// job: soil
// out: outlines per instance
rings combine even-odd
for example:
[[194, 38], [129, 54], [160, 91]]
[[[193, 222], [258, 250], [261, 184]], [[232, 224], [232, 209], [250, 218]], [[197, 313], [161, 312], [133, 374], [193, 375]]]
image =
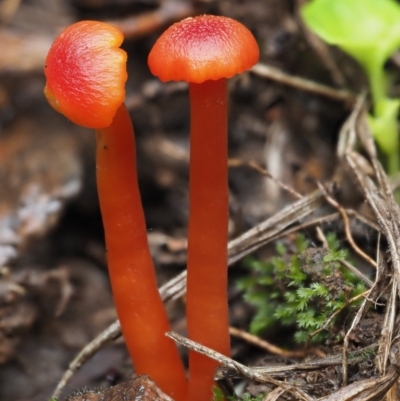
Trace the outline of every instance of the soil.
[[[341, 205], [363, 215], [371, 224], [352, 218], [351, 231], [359, 247], [374, 260], [377, 250], [377, 218], [365, 202], [365, 194], [349, 177], [336, 152], [340, 128], [353, 109], [351, 93], [360, 93], [365, 87], [365, 77], [357, 65], [338, 50], [314, 45], [297, 16], [302, 0], [117, 0], [4, 0], [0, 5], [0, 228], [0, 401], [36, 401], [49, 399], [61, 377], [76, 354], [116, 320], [107, 273], [101, 218], [96, 194], [93, 132], [76, 126], [50, 108], [43, 95], [44, 79], [43, 68], [45, 56], [52, 41], [62, 28], [78, 20], [93, 19], [110, 22], [122, 29], [126, 37], [123, 47], [128, 53], [127, 104], [135, 126], [140, 187], [149, 233], [149, 240], [161, 286], [185, 269], [188, 208], [189, 113], [187, 84], [181, 83], [161, 83], [147, 70], [147, 56], [157, 37], [172, 23], [188, 16], [208, 13], [228, 16], [239, 20], [253, 32], [260, 46], [260, 63], [277, 68], [290, 76], [302, 77], [347, 92], [347, 101], [282, 83], [254, 71], [232, 78], [229, 82], [229, 134], [230, 238], [235, 238], [318, 188], [322, 182]], [[310, 362], [326, 356], [342, 355], [343, 341], [308, 348], [291, 341], [291, 328], [265, 331], [263, 339], [285, 350], [302, 352], [302, 357], [270, 352], [236, 336], [232, 340], [232, 358], [248, 366], [276, 366]], [[122, 337], [104, 346], [75, 373], [62, 392], [61, 399], [82, 388], [109, 387], [130, 380], [133, 372]], [[383, 256], [386, 276], [379, 281], [377, 306], [372, 312], [364, 313], [348, 339], [348, 352], [378, 344], [384, 334], [382, 328], [390, 298], [390, 255]], [[287, 372], [282, 381], [297, 385], [312, 398], [326, 397], [345, 388], [341, 363], [307, 371]], [[231, 325], [246, 332], [254, 311], [243, 299], [235, 284], [237, 278], [247, 274], [239, 260], [230, 272]], [[383, 378], [385, 371], [380, 366], [374, 356], [358, 359], [349, 366], [347, 385]], [[355, 257], [355, 266], [374, 282], [374, 269], [352, 249], [341, 217], [319, 226], [323, 232], [334, 232]], [[236, 392], [272, 393], [277, 386], [237, 376], [234, 382]], [[167, 304], [174, 331], [185, 335], [184, 298]], [[251, 254], [265, 261], [274, 254], [275, 245], [272, 241]], [[315, 248], [323, 246], [323, 239], [313, 227], [303, 231]], [[313, 217], [334, 213], [335, 208], [323, 201]], [[292, 190], [287, 190], [269, 178], [263, 169]], [[293, 247], [294, 235], [283, 235], [289, 248]], [[296, 395], [289, 392], [273, 399], [296, 399]], [[389, 365], [387, 371], [392, 375], [390, 389], [398, 378]], [[352, 324], [350, 319], [341, 330], [343, 336]], [[380, 242], [384, 253], [388, 248], [384, 237]], [[382, 399], [382, 395], [353, 399]], [[336, 399], [347, 399], [347, 392]], [[181, 348], [185, 361], [187, 351]]]

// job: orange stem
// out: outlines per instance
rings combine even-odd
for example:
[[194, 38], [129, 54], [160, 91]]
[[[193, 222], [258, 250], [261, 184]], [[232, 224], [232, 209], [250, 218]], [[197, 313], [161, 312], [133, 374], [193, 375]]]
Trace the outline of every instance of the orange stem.
[[137, 181], [134, 132], [126, 106], [122, 104], [119, 108], [110, 127], [97, 130], [97, 181], [100, 204], [105, 233], [108, 267], [115, 304], [123, 335], [137, 374], [148, 374], [164, 392], [177, 401], [187, 401], [187, 385], [184, 368], [177, 349], [173, 341], [167, 338], [164, 333], [171, 330], [168, 320], [158, 289], [153, 264], [148, 245], [145, 220]]
[[[229, 323], [227, 295], [227, 251], [228, 205], [227, 148], [227, 99], [226, 78], [215, 81], [209, 81], [199, 84], [190, 83], [191, 123], [190, 180], [189, 186], [190, 206], [188, 237], [187, 298], [187, 317], [188, 337], [227, 356], [230, 354]], [[218, 363], [191, 350], [189, 354], [189, 401], [206, 401], [212, 398], [213, 377]]]

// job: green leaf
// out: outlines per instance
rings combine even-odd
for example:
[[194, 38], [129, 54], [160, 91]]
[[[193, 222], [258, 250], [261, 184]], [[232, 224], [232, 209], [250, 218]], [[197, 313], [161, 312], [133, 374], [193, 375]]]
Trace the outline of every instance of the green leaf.
[[330, 298], [330, 294], [328, 288], [322, 284], [320, 283], [313, 283], [312, 282], [311, 287], [313, 290], [313, 294], [317, 296], [324, 297], [322, 298], [328, 299]]
[[274, 315], [274, 319], [279, 320], [282, 324], [289, 325], [294, 324], [296, 320], [295, 321], [296, 316], [295, 311], [286, 305], [280, 305], [278, 307], [277, 305]]
[[305, 298], [302, 299], [300, 298], [297, 303], [296, 306], [296, 310], [299, 311], [304, 311], [308, 304], [308, 297], [307, 299]]
[[272, 325], [276, 323], [276, 318], [274, 315], [274, 308], [272, 308], [267, 306], [263, 308], [258, 310], [258, 311], [251, 321], [249, 329], [252, 334], [258, 334]]
[[303, 234], [298, 234], [295, 239], [295, 243], [296, 247], [298, 253], [304, 252], [309, 246], [309, 242], [305, 237]]
[[[356, 296], [362, 293], [366, 290], [365, 285], [363, 282], [358, 282], [352, 292], [352, 297]], [[357, 302], [361, 303], [363, 300], [362, 298]]]
[[266, 303], [266, 293], [262, 291], [254, 291], [250, 292], [246, 292], [244, 295], [244, 299], [249, 303], [254, 306], [261, 307]]
[[381, 148], [386, 154], [390, 154], [393, 150], [397, 150], [398, 143], [397, 132], [397, 117], [400, 106], [400, 99], [382, 99], [377, 103], [375, 110], [375, 116], [368, 116], [368, 121], [378, 143]]
[[400, 45], [400, 6], [393, 0], [314, 0], [304, 5], [301, 10], [301, 14], [306, 24], [327, 42], [340, 47], [355, 58], [368, 70], [373, 65], [383, 65], [388, 58], [393, 54]]
[[238, 279], [236, 283], [236, 287], [241, 291], [251, 290], [258, 282], [258, 279], [254, 277], [244, 277], [239, 279]]
[[285, 291], [284, 297], [288, 304], [289, 303], [293, 303], [297, 302], [297, 298], [296, 293], [291, 291], [287, 291], [286, 293]]
[[295, 336], [294, 335], [296, 342], [301, 343], [305, 343], [307, 341], [309, 334], [309, 333], [305, 331], [296, 331]]
[[274, 261], [274, 265], [275, 267], [274, 272], [276, 276], [276, 279], [281, 280], [279, 281], [285, 280], [287, 273], [287, 266], [284, 260], [282, 259], [279, 261]]
[[266, 270], [267, 266], [266, 266], [267, 264], [263, 262], [253, 259], [252, 259], [248, 266], [255, 272], [263, 272]]
[[212, 401], [224, 401], [225, 398], [224, 395], [223, 391], [217, 386], [213, 386], [213, 394]]
[[307, 299], [307, 300], [311, 298], [314, 294], [313, 290], [310, 288], [300, 288], [297, 290], [297, 294], [300, 299]]
[[275, 249], [276, 247], [276, 252], [281, 256], [285, 255], [287, 252], [287, 250], [283, 242], [279, 241], [276, 244]]
[[308, 309], [308, 310], [301, 312], [297, 314], [297, 323], [300, 328], [318, 328], [320, 324], [318, 320], [316, 318], [315, 310], [311, 308]]
[[388, 171], [392, 174], [398, 171], [400, 164], [398, 153], [399, 149], [397, 130], [397, 116], [400, 104], [398, 100], [387, 99], [387, 79], [384, 69], [384, 65], [387, 60], [400, 46], [400, 5], [394, 0], [314, 0], [301, 7], [301, 13], [306, 25], [328, 43], [339, 47], [358, 61], [367, 74], [373, 102], [373, 114], [368, 121], [372, 132], [381, 149], [387, 156]]

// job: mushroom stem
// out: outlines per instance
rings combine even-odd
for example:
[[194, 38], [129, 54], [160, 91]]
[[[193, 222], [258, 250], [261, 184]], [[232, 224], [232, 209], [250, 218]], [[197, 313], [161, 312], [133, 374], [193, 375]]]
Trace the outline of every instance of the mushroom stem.
[[[169, 27], [156, 42], [148, 56], [149, 69], [164, 82], [172, 80], [183, 80], [189, 83], [191, 110], [191, 141], [189, 190], [190, 200], [190, 210], [188, 234], [187, 304], [188, 338], [229, 356], [229, 324], [227, 293], [228, 188], [227, 169], [227, 94], [226, 79], [246, 70], [256, 63], [259, 57], [259, 51], [255, 39], [249, 30], [237, 21], [221, 16], [204, 15], [198, 17], [188, 18]], [[189, 356], [189, 401], [206, 401], [212, 398], [213, 377], [217, 363], [190, 351]]]
[[184, 368], [177, 349], [173, 341], [165, 337], [165, 332], [170, 331], [166, 313], [159, 294], [153, 264], [148, 245], [145, 220], [141, 202], [136, 170], [136, 158], [134, 133], [130, 117], [124, 103], [118, 109], [113, 121], [109, 127], [97, 129], [97, 181], [99, 198], [105, 233], [108, 267], [116, 308], [122, 331], [127, 347], [134, 364], [136, 374], [148, 374], [163, 391], [178, 401], [187, 401], [187, 386]]
[[[190, 211], [188, 234], [187, 299], [187, 325], [189, 338], [225, 355], [230, 355], [229, 323], [227, 293], [227, 258], [228, 210], [227, 135], [227, 97], [226, 78], [213, 81], [209, 80], [199, 84], [189, 83], [191, 111], [190, 181], [189, 185]], [[189, 351], [189, 401], [204, 401], [212, 399], [213, 376], [218, 363], [195, 352]]]

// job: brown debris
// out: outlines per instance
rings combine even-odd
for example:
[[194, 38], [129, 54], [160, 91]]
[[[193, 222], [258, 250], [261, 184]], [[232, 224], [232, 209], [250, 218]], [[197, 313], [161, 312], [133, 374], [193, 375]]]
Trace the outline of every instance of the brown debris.
[[161, 2], [160, 6], [153, 11], [124, 19], [108, 21], [107, 22], [121, 30], [127, 39], [134, 39], [140, 37], [158, 30], [164, 26], [196, 14], [194, 9], [187, 1], [165, 0]]
[[172, 399], [162, 392], [148, 376], [143, 375], [136, 378], [104, 390], [104, 389], [81, 390], [77, 391], [66, 399], [65, 401], [144, 401], [172, 401]]
[[8, 30], [2, 29], [0, 31], [0, 41], [2, 44], [2, 56], [0, 59], [0, 73], [25, 73], [42, 69], [44, 61], [53, 39], [49, 36], [37, 34], [18, 34]]
[[13, 357], [17, 348], [24, 337], [29, 331], [36, 319], [38, 314], [38, 308], [26, 296], [26, 289], [9, 278], [4, 276], [0, 278], [0, 365], [5, 363]]
[[[19, 250], [24, 248], [32, 238], [43, 236], [56, 224], [63, 210], [65, 202], [73, 197], [79, 192], [81, 185], [81, 164], [77, 157], [77, 151], [76, 142], [64, 130], [64, 134], [56, 125], [51, 126], [51, 120], [38, 122], [25, 117], [24, 121], [18, 121], [0, 136], [0, 165], [2, 166], [0, 178], [1, 193], [0, 202], [0, 266], [4, 266], [18, 256]], [[46, 134], [46, 129], [56, 129], [56, 134], [50, 136]]]

